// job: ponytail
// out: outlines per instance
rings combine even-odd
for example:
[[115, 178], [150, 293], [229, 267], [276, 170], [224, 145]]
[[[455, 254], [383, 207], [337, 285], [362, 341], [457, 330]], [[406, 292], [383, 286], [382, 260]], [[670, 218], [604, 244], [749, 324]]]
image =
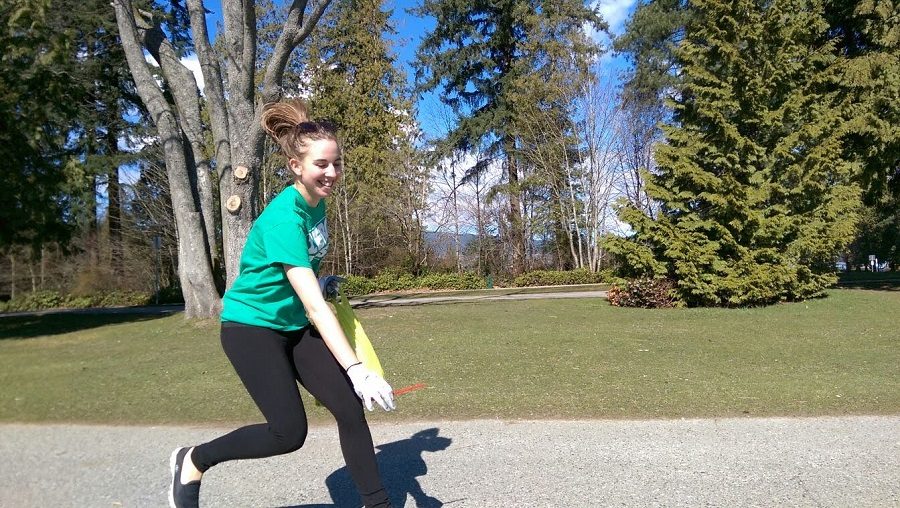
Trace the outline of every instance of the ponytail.
[[279, 102], [269, 103], [265, 105], [260, 117], [261, 126], [279, 145], [283, 154], [290, 158], [301, 159], [305, 151], [306, 143], [311, 140], [326, 139], [336, 140], [336, 133], [333, 125], [325, 122], [310, 122], [308, 118], [308, 108], [302, 100], [296, 99], [289, 99]]

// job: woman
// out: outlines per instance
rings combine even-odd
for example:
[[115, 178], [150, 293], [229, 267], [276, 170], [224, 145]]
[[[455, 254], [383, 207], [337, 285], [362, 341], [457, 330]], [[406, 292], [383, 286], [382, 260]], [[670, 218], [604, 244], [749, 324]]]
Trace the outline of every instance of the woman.
[[394, 408], [392, 389], [384, 379], [361, 364], [324, 299], [317, 280], [318, 267], [328, 248], [324, 203], [342, 176], [341, 151], [331, 124], [308, 121], [306, 108], [300, 100], [267, 104], [260, 119], [264, 128], [278, 143], [293, 174], [293, 184], [276, 196], [254, 223], [242, 253], [239, 276], [223, 298], [221, 344], [241, 380], [265, 418], [267, 423], [246, 426], [197, 447], [176, 449], [171, 456], [172, 481], [169, 504], [174, 508], [198, 507], [200, 478], [210, 467], [227, 460], [267, 457], [297, 450], [303, 445], [309, 427], [296, 382], [302, 385], [333, 414], [337, 422], [343, 457], [366, 507], [390, 507], [377, 467], [371, 435], [362, 408], [364, 403], [371, 412], [373, 400], [387, 411]]

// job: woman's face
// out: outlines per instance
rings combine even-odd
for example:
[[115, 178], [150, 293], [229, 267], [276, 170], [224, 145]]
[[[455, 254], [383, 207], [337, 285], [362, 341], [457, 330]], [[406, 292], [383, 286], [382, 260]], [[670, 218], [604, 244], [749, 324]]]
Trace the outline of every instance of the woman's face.
[[333, 140], [314, 140], [309, 143], [306, 153], [302, 160], [290, 159], [289, 165], [295, 176], [295, 184], [310, 206], [316, 206], [321, 199], [330, 196], [341, 177], [343, 172], [341, 153], [337, 143]]

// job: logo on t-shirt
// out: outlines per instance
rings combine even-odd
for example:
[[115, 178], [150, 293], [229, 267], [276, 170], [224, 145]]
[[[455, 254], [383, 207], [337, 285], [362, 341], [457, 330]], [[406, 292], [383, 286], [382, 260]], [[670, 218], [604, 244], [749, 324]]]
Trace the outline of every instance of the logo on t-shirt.
[[316, 261], [321, 261], [327, 253], [328, 249], [328, 238], [327, 221], [323, 218], [315, 227], [311, 229], [308, 236], [309, 252], [309, 257], [311, 262]]

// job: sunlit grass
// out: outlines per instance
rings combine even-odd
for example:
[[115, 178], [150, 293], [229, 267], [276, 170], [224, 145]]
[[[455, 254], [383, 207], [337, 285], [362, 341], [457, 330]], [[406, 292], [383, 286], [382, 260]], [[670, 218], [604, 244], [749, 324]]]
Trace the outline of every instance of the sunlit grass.
[[[399, 397], [399, 412], [371, 415], [378, 421], [483, 418], [656, 418], [760, 415], [896, 414], [900, 409], [900, 336], [895, 319], [900, 312], [900, 292], [837, 290], [821, 300], [744, 310], [708, 309], [644, 310], [613, 308], [603, 299], [536, 300], [466, 303], [357, 310], [384, 364], [387, 378], [396, 389], [421, 382], [429, 387]], [[256, 421], [258, 413], [220, 350], [216, 321], [186, 322], [181, 315], [126, 321], [120, 316], [96, 317], [54, 315], [37, 318], [3, 318], [0, 328], [0, 421], [69, 421], [127, 423], [214, 423]], [[313, 421], [327, 419], [323, 409], [308, 406]]]

